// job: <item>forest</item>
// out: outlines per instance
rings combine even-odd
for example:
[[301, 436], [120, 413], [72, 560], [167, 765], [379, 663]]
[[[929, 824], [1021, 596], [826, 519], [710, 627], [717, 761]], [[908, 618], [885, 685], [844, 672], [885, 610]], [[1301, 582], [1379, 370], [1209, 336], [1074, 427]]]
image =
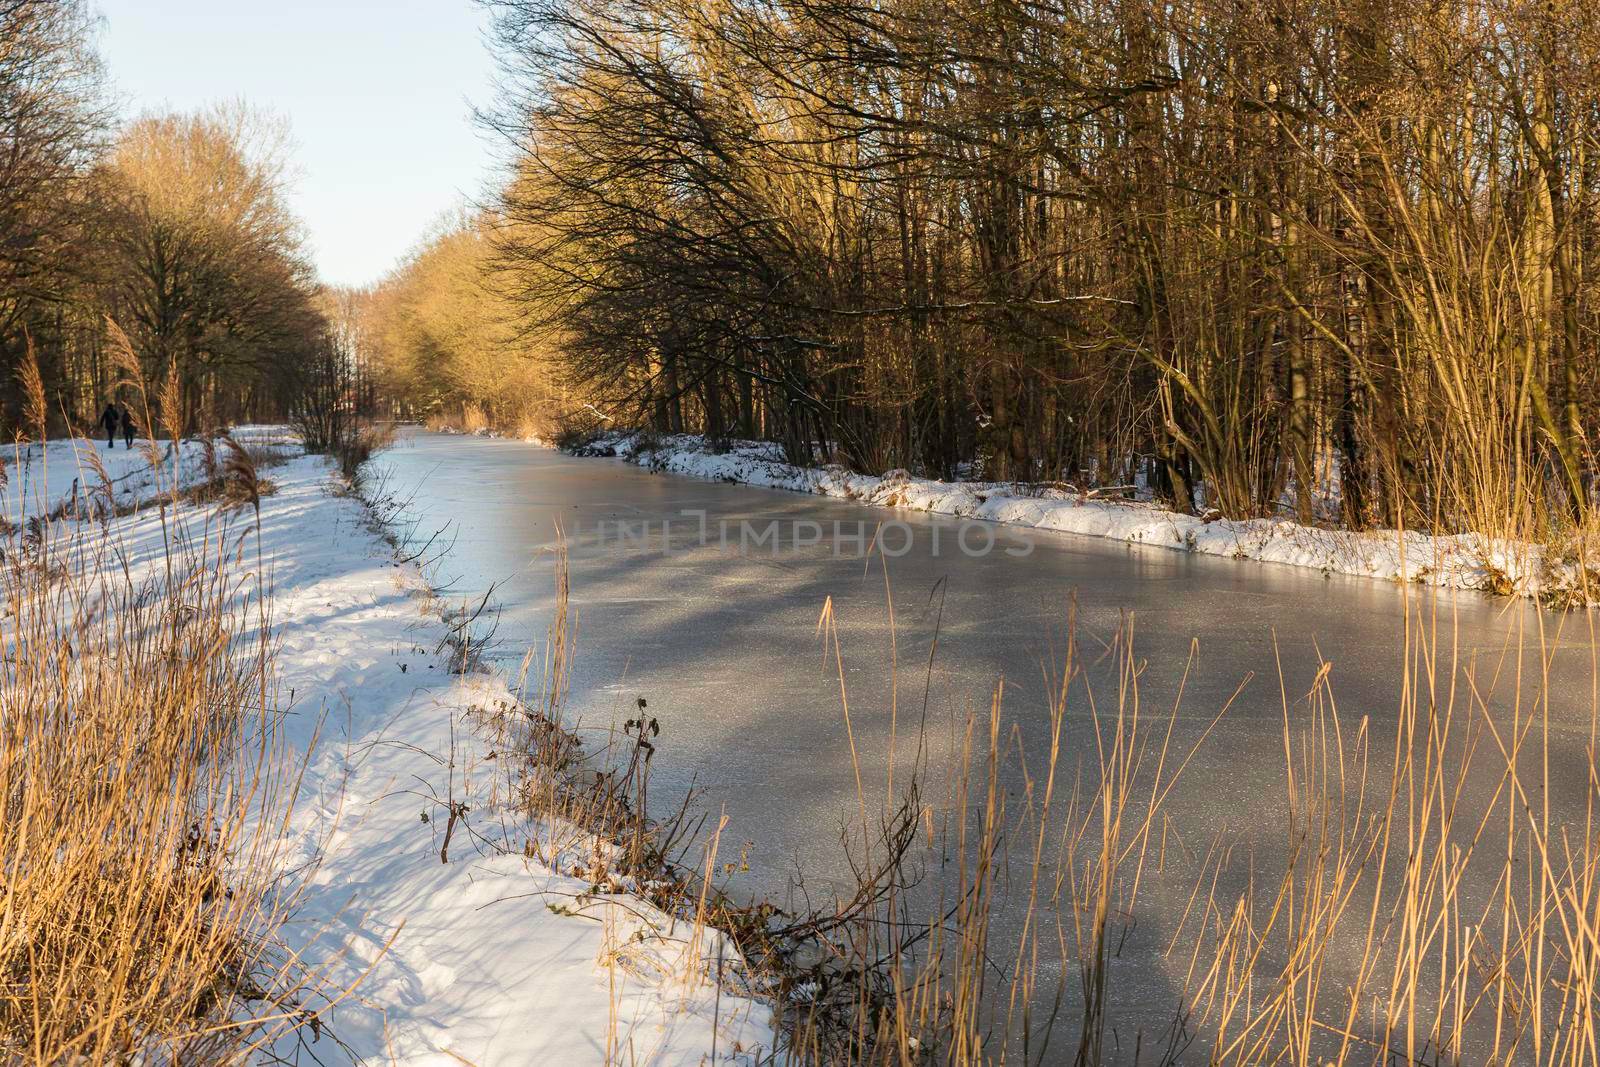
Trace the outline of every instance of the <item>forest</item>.
[[[93, 14], [85, 4], [55, 0], [0, 0], [0, 375], [8, 384], [0, 401], [0, 430], [8, 439], [23, 428], [24, 389], [13, 387], [24, 364], [37, 365], [44, 385], [50, 435], [87, 429], [108, 401], [129, 401], [136, 387], [153, 382], [150, 417], [190, 429], [293, 413], [318, 372], [353, 363], [336, 296], [318, 285], [285, 193], [289, 138], [280, 120], [242, 104], [224, 104], [193, 113], [149, 113], [118, 123], [93, 42]], [[111, 337], [123, 332], [141, 364], [136, 370], [116, 364]], [[176, 410], [162, 412], [159, 391]]]
[[[1552, 539], [1585, 529], [1595, 511], [1600, 211], [1600, 15], [1576, 0], [1408, 5], [1398, 0], [1205, 4], [815, 0], [497, 0], [491, 32], [504, 90], [481, 117], [509, 161], [491, 194], [451, 217], [372, 290], [334, 293], [316, 282], [284, 196], [284, 131], [243, 104], [113, 124], [81, 5], [8, 0], [0, 8], [0, 375], [36, 353], [56, 429], [87, 425], [120, 381], [106, 358], [107, 322], [126, 330], [150, 377], [175, 380], [188, 426], [286, 414], [315, 366], [361, 381], [372, 363], [395, 415], [471, 417], [496, 426], [628, 427], [780, 441], [793, 460], [1004, 481], [1145, 485], [1176, 511]], [[21, 398], [9, 390], [0, 421], [15, 427]]]
[[515, 342], [530, 375], [505, 390], [403, 372], [419, 360], [495, 383], [504, 350], [440, 361], [415, 313], [383, 349], [395, 392], [425, 405], [469, 404], [513, 423], [535, 408], [579, 430], [587, 423], [780, 441], [793, 459], [939, 476], [1107, 485], [1143, 480], [1177, 511], [1551, 538], [1582, 530], [1595, 512], [1600, 154], [1600, 9], [1574, 0], [1145, 2], [902, 0], [499, 0], [492, 34], [507, 91], [484, 119], [512, 159], [499, 195], [423, 250], [388, 285], [389, 294], [481, 263], [472, 296]]

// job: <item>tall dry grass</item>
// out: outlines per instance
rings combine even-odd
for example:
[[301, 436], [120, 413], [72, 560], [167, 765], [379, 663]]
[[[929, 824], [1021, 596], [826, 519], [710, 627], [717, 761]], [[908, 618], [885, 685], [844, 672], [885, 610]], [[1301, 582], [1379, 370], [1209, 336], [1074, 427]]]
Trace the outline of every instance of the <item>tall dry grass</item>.
[[[0, 884], [0, 1058], [21, 1063], [233, 1062], [316, 1020], [295, 1003], [315, 979], [278, 948], [273, 936], [294, 900], [280, 891], [278, 846], [296, 783], [280, 742], [267, 589], [259, 567], [257, 513], [248, 507], [180, 509], [175, 479], [159, 519], [130, 537], [101, 510], [97, 520], [25, 515], [13, 500], [15, 534], [4, 541], [0, 581]], [[258, 502], [249, 456], [239, 450], [228, 462], [245, 498]], [[23, 378], [31, 407], [43, 408], [36, 374]]]
[[[1083, 668], [1072, 610], [1060, 662], [1052, 668], [1041, 751], [1029, 752], [997, 684], [987, 709], [965, 715], [941, 796], [925, 720], [911, 733], [916, 755], [896, 794], [891, 759], [855, 752], [858, 764], [885, 766], [884, 789], [860, 786], [859, 823], [843, 835], [859, 887], [833, 914], [812, 916], [784, 932], [814, 942], [810, 971], [784, 977], [790, 1004], [785, 1062], [865, 1065], [1119, 1062], [1107, 1043], [1110, 1007], [1119, 998], [1110, 968], [1163, 842], [1164, 808], [1193, 756], [1220, 719], [1220, 711], [1187, 746], [1174, 742], [1175, 713], [1154, 727], [1143, 707], [1131, 620], [1125, 620], [1096, 658], [1112, 665], [1113, 694], [1103, 700]], [[843, 659], [835, 655], [846, 706]]]
[[424, 422], [425, 429], [436, 432], [456, 432], [470, 434], [475, 434], [492, 429], [491, 420], [486, 412], [478, 405], [469, 403], [461, 406], [453, 412], [437, 412], [428, 416]]
[[[1557, 642], [1540, 613], [1511, 634], [1507, 654], [1486, 662], [1467, 653], [1449, 619], [1412, 617], [1404, 635], [1405, 658], [1392, 737], [1377, 735], [1370, 722], [1340, 714], [1325, 664], [1309, 688], [1307, 714], [1283, 720], [1287, 860], [1281, 873], [1231, 898], [1211, 897], [1204, 907], [1190, 969], [1189, 996], [1210, 1039], [1209, 1061], [1224, 1064], [1532, 1064], [1568, 1067], [1597, 1064], [1597, 981], [1600, 977], [1600, 876], [1593, 629], [1563, 654], [1584, 656], [1591, 675], [1586, 712], [1577, 718], [1553, 706]], [[1551, 773], [1560, 749], [1583, 754], [1589, 773], [1578, 781]]]
[[476, 434], [493, 432], [524, 440], [553, 440], [559, 431], [558, 419], [551, 414], [548, 406], [529, 405], [526, 394], [521, 394], [506, 402], [489, 406], [467, 403], [456, 408], [431, 414], [423, 420], [424, 428], [433, 432]]
[[[1590, 681], [1576, 718], [1552, 668], [1561, 642], [1544, 625], [1555, 616], [1529, 611], [1498, 656], [1473, 655], [1435, 599], [1394, 635], [1404, 652], [1390, 727], [1340, 713], [1328, 662], [1301, 689], [1282, 683], [1281, 766], [1251, 769], [1281, 796], [1276, 815], [1189, 850], [1200, 864], [1168, 861], [1169, 840], [1194, 839], [1194, 805], [1173, 809], [1173, 797], [1206, 792], [1212, 783], [1184, 775], [1227, 709], [1181, 746], [1172, 738], [1178, 712], [1153, 720], [1141, 711], [1140, 674], [1157, 668], [1134, 656], [1131, 626], [1113, 637], [1114, 703], [1096, 695], [1070, 638], [1049, 711], [1043, 752], [1027, 753], [997, 689], [988, 713], [967, 716], [948, 797], [932, 804], [915, 775], [894, 809], [868, 815], [874, 834], [846, 834], [870, 855], [853, 863], [874, 904], [814, 930], [828, 950], [791, 1010], [791, 1062], [839, 1064], [1152, 1063], [1227, 1065], [1513, 1065], [1587, 1067], [1600, 1061], [1600, 773], [1596, 772], [1595, 636], [1591, 628], [1559, 654], [1582, 657]], [[1144, 975], [1175, 976], [1169, 1022], [1108, 1040], [1111, 1019], [1150, 1019]], [[1157, 951], [1113, 965], [1141, 917], [1164, 931]], [[917, 848], [949, 865], [931, 907]], [[1562, 755], [1582, 754], [1587, 776], [1552, 774]]]

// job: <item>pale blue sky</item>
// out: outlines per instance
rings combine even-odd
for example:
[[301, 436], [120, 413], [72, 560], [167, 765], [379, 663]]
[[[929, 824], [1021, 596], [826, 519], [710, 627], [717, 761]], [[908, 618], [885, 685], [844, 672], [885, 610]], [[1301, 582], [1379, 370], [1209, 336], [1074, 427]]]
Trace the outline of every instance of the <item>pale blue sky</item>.
[[470, 106], [492, 104], [493, 63], [480, 36], [487, 17], [472, 0], [94, 0], [104, 18], [99, 47], [124, 114], [164, 108], [188, 110], [238, 97], [288, 118], [295, 143], [293, 204], [306, 225], [315, 262], [325, 282], [362, 285], [377, 279], [444, 213], [482, 192], [490, 169], [491, 147], [471, 120]]

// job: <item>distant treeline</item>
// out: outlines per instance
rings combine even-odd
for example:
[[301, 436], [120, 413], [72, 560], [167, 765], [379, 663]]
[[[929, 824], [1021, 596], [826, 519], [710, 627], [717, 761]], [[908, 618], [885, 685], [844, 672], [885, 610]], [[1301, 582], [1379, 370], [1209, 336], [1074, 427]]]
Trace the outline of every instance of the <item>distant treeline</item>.
[[521, 324], [521, 309], [497, 281], [494, 227], [488, 217], [464, 211], [446, 219], [380, 284], [356, 297], [355, 319], [360, 324], [361, 348], [372, 355], [379, 386], [393, 415], [471, 430], [490, 426], [524, 433], [553, 432], [553, 420], [565, 404], [549, 342], [527, 335]]
[[[106, 401], [131, 400], [132, 380], [161, 384], [148, 395], [157, 408], [163, 395], [182, 409], [161, 417], [187, 427], [288, 413], [310, 369], [326, 366], [340, 337], [329, 321], [336, 304], [319, 291], [283, 193], [284, 135], [280, 126], [240, 105], [181, 115], [151, 115], [116, 123], [92, 46], [92, 11], [77, 0], [0, 0], [0, 382], [0, 433], [7, 439], [21, 427], [22, 392], [15, 381], [31, 351], [45, 382], [51, 433], [91, 424]], [[113, 358], [108, 319], [125, 331], [142, 364], [136, 377]]]
[[522, 351], [541, 353], [567, 395], [564, 409], [665, 430], [773, 438], [801, 457], [949, 475], [975, 462], [988, 478], [1126, 482], [1142, 471], [1175, 507], [1213, 506], [1234, 517], [1341, 507], [1344, 522], [1545, 533], [1589, 517], [1595, 492], [1600, 328], [1600, 4], [1498, 0], [1251, 0], [1242, 3], [888, 0], [499, 0], [494, 35], [509, 93], [488, 120], [515, 150], [515, 174], [480, 223], [493, 247], [495, 297], [514, 311]]

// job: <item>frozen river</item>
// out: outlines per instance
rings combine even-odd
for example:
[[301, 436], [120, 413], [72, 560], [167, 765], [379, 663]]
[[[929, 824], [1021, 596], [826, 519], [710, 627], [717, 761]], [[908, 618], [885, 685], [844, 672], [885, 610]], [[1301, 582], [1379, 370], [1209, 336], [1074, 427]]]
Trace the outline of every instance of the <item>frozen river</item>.
[[[1375, 755], [1389, 756], [1401, 694], [1405, 618], [1435, 618], [1438, 651], [1446, 662], [1454, 639], [1488, 707], [1509, 721], [1519, 647], [1524, 700], [1542, 691], [1538, 638], [1560, 649], [1550, 669], [1549, 770], [1558, 818], [1581, 820], [1592, 702], [1589, 620], [1471, 594], [1442, 594], [1380, 582], [1044, 532], [988, 526], [795, 494], [653, 474], [614, 459], [578, 459], [522, 443], [416, 433], [377, 459], [421, 537], [441, 530], [438, 574], [458, 600], [480, 596], [494, 582], [500, 651], [510, 662], [543, 643], [554, 591], [550, 548], [562, 529], [571, 547], [571, 601], [578, 613], [577, 662], [568, 709], [590, 727], [622, 722], [643, 696], [663, 730], [652, 787], [652, 807], [673, 805], [693, 785], [703, 810], [729, 816], [724, 842], [751, 842], [745, 889], [783, 895], [797, 870], [814, 891], [841, 869], [839, 829], [859, 808], [835, 661], [817, 634], [819, 616], [830, 597], [838, 627], [856, 751], [869, 794], [881, 791], [888, 760], [893, 683], [898, 680], [899, 775], [911, 764], [926, 691], [931, 798], [943, 797], [940, 779], [970, 710], [986, 718], [997, 682], [1003, 681], [1007, 737], [1038, 760], [1047, 743], [1050, 685], [1075, 599], [1078, 647], [1102, 715], [1117, 709], [1115, 658], [1100, 653], [1132, 618], [1143, 716], [1159, 743], [1183, 684], [1171, 750], [1186, 752], [1243, 685], [1164, 806], [1192, 861], [1140, 891], [1139, 940], [1155, 945], [1192, 889], [1195, 859], [1216, 841], [1245, 847], [1259, 875], [1281, 854], [1287, 815], [1281, 680], [1296, 734], [1307, 716], [1306, 693], [1324, 659], [1347, 733], [1368, 716]], [[1066, 780], [1096, 761], [1086, 702], [1076, 696], [1067, 717]], [[858, 528], [885, 523], [893, 628], [880, 561], [859, 558]], [[1145, 975], [1146, 993], [1176, 986], [1180, 961]], [[1022, 776], [1008, 771], [1007, 790], [1019, 810]]]

